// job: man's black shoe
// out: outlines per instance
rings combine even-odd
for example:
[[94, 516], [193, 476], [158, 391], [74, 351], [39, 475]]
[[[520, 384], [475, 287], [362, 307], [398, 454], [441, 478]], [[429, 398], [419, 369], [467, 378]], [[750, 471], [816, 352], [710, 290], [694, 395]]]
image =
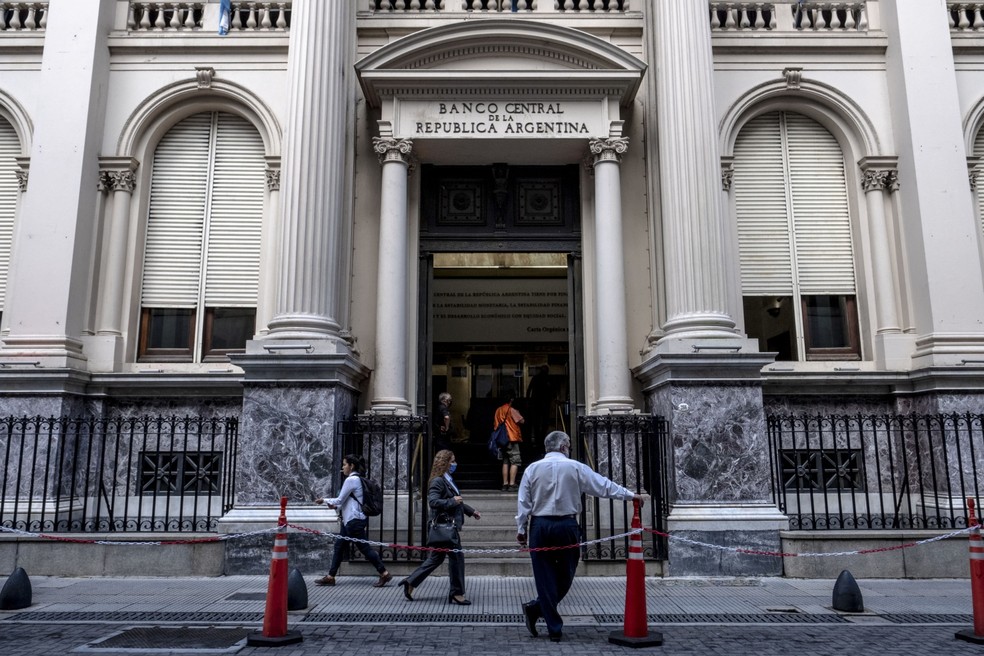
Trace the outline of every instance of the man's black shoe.
[[555, 642], [561, 642], [563, 637], [561, 633], [558, 633], [554, 634], [549, 634], [549, 637], [550, 641]]
[[537, 602], [528, 602], [522, 604], [522, 607], [525, 620], [525, 625], [532, 637], [538, 637], [538, 633], [536, 627], [536, 623], [539, 617], [539, 610]]

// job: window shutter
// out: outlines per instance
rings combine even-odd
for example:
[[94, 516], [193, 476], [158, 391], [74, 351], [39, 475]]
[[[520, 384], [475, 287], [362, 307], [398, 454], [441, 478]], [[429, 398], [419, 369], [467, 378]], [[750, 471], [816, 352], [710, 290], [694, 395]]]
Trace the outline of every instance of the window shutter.
[[854, 254], [843, 153], [839, 144], [830, 132], [815, 121], [803, 115], [786, 112], [785, 116], [796, 262], [800, 291], [804, 295], [839, 294], [855, 295]]
[[21, 153], [20, 142], [15, 130], [7, 120], [0, 118], [0, 311], [4, 310], [13, 235], [14, 221], [20, 192], [16, 174], [17, 168], [16, 159]]
[[142, 302], [143, 307], [177, 307], [192, 308], [197, 306], [202, 258], [203, 231], [208, 184], [210, 140], [212, 117], [211, 113], [201, 113], [185, 119], [170, 129], [158, 145], [154, 156], [143, 273]]
[[737, 139], [734, 150], [734, 176], [733, 185], [736, 209], [743, 294], [747, 296], [788, 295], [793, 292], [793, 282], [789, 219], [787, 204], [782, 138], [779, 113], [773, 112], [754, 118], [743, 128]]
[[218, 114], [213, 180], [208, 229], [206, 261], [205, 306], [210, 307], [251, 307], [256, 305], [258, 293], [260, 249], [265, 191], [265, 164], [263, 143], [256, 129], [242, 118], [229, 114]]

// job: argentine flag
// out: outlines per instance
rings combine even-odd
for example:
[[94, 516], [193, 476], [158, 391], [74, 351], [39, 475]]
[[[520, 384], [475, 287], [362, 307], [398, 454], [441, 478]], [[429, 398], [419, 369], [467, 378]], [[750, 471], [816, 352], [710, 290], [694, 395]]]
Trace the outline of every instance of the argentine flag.
[[231, 0], [221, 0], [219, 15], [218, 35], [224, 36], [228, 34], [230, 28], [231, 18]]

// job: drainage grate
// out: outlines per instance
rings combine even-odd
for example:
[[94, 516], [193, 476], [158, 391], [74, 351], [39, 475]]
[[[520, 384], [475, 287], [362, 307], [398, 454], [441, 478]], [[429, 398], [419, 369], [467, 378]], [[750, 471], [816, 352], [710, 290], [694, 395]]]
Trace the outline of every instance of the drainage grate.
[[21, 622], [77, 622], [100, 623], [115, 622], [152, 623], [156, 622], [169, 623], [191, 622], [210, 623], [258, 623], [263, 621], [263, 612], [231, 612], [227, 613], [211, 612], [118, 612], [31, 612], [19, 613], [3, 619]]
[[[731, 624], [737, 623], [748, 624], [818, 624], [847, 623], [845, 619], [837, 615], [829, 614], [821, 614], [811, 615], [799, 613], [785, 614], [772, 613], [766, 614], [705, 614], [694, 613], [690, 614], [649, 614], [647, 618], [649, 623], [660, 624]], [[613, 614], [595, 615], [595, 620], [601, 624], [622, 624], [625, 616]]]
[[89, 652], [168, 653], [178, 650], [183, 653], [198, 653], [205, 654], [232, 653], [240, 649], [245, 638], [255, 630], [240, 628], [195, 627], [155, 627], [130, 628], [88, 644], [75, 650], [79, 652]]
[[267, 592], [238, 592], [228, 596], [225, 599], [229, 601], [265, 601], [267, 596]]
[[879, 615], [886, 620], [898, 624], [973, 624], [974, 619], [973, 615], [967, 614], [918, 614], [889, 613]]
[[497, 614], [493, 613], [475, 614], [420, 613], [408, 614], [352, 613], [313, 613], [305, 616], [300, 622], [307, 623], [361, 623], [384, 624], [413, 623], [508, 624], [521, 624], [524, 618], [519, 614]]

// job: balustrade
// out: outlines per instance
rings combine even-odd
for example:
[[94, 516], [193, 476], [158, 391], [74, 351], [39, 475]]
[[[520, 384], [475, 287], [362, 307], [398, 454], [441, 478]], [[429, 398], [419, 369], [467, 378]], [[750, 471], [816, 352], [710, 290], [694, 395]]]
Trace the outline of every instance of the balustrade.
[[375, 13], [414, 13], [434, 11], [443, 12], [519, 13], [535, 12], [572, 13], [623, 13], [629, 10], [630, 0], [368, 0], [368, 11]]
[[204, 2], [131, 2], [128, 9], [127, 26], [129, 31], [157, 31], [192, 30], [201, 28], [204, 10]]
[[827, 1], [795, 2], [710, 2], [711, 27], [713, 31], [748, 31], [752, 30], [836, 32], [853, 31], [864, 32], [868, 31], [867, 2], [833, 2]]
[[[205, 25], [206, 17], [206, 2], [142, 2], [133, 0], [129, 3], [127, 26], [128, 31], [165, 31], [213, 29], [213, 26]], [[290, 28], [291, 0], [279, 1], [233, 1], [230, 28], [230, 32], [255, 31], [285, 31]], [[217, 14], [210, 20], [217, 20]]]
[[46, 26], [49, 4], [47, 0], [34, 2], [0, 2], [0, 31], [20, 32], [29, 31], [43, 31]]
[[984, 10], [984, 2], [948, 2], [947, 8], [949, 16], [949, 23], [951, 31], [964, 32], [984, 30], [984, 16], [981, 15]]

